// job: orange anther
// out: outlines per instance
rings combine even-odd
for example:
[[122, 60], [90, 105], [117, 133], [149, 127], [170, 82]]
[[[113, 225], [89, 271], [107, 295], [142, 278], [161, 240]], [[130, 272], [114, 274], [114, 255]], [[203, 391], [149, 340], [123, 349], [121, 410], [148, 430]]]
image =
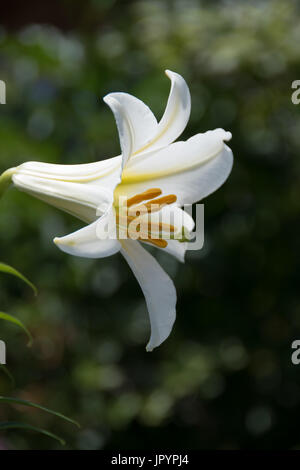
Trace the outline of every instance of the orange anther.
[[[152, 213], [160, 211], [165, 205], [168, 205], [173, 203], [177, 201], [177, 196], [172, 194], [156, 199], [154, 199], [142, 205], [143, 209], [146, 208], [148, 213]], [[136, 209], [138, 209], [138, 205]]]
[[153, 188], [141, 193], [136, 195], [132, 197], [127, 200], [127, 205], [128, 207], [133, 205], [135, 204], [139, 204], [140, 202], [154, 198], [162, 194], [162, 193], [161, 189], [157, 188]]
[[138, 240], [142, 241], [147, 242], [156, 246], [160, 248], [166, 248], [168, 244], [166, 240], [156, 239], [145, 239], [141, 238]]
[[[175, 228], [174, 225], [170, 225], [165, 223], [161, 223], [160, 221], [159, 226], [159, 230], [162, 231], [169, 231], [173, 233], [175, 232]], [[152, 228], [152, 225], [151, 226]]]
[[[151, 221], [151, 217], [143, 217], [143, 215], [153, 213], [161, 210], [165, 205], [172, 204], [177, 201], [176, 195], [172, 194], [157, 198], [163, 192], [158, 188], [153, 188], [127, 199], [127, 206], [116, 215], [116, 222], [119, 229], [125, 229], [125, 231], [130, 238], [135, 239], [152, 244], [160, 248], [166, 248], [169, 242], [159, 237], [163, 235], [162, 232], [174, 233], [175, 229], [174, 225], [169, 224], [157, 221]], [[139, 204], [146, 200], [149, 201], [144, 204]]]

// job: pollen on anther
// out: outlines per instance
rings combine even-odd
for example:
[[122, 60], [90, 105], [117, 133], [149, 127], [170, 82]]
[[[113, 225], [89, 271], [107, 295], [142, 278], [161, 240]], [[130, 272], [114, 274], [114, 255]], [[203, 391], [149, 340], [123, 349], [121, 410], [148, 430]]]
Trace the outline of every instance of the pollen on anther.
[[172, 194], [170, 194], [157, 199], [154, 199], [150, 201], [143, 205], [146, 207], [147, 211], [152, 213], [161, 210], [165, 205], [169, 205], [175, 203], [177, 200], [177, 196]]
[[148, 242], [149, 243], [160, 248], [166, 248], [168, 244], [166, 240], [160, 239], [154, 239], [146, 238], [148, 239], [139, 238], [140, 241]]
[[128, 207], [133, 205], [138, 204], [143, 201], [147, 200], [152, 199], [162, 194], [162, 193], [161, 189], [157, 188], [153, 188], [145, 191], [132, 197], [127, 200], [127, 205]]

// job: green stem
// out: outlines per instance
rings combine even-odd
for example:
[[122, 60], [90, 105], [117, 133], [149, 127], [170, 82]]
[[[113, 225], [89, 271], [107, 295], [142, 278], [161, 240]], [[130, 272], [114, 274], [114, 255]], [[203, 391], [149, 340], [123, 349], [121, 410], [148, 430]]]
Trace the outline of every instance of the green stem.
[[12, 168], [10, 169], [5, 171], [0, 177], [0, 198], [2, 197], [4, 193], [8, 188], [11, 182], [13, 174], [15, 173], [16, 169], [17, 168]]

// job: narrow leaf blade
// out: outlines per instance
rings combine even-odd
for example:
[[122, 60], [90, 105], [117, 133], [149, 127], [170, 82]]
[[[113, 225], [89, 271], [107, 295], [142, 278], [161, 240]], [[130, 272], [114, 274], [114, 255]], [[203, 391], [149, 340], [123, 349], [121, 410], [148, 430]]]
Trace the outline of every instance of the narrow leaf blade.
[[33, 339], [31, 334], [29, 330], [27, 328], [20, 320], [15, 317], [4, 312], [0, 312], [0, 319], [2, 319], [11, 323], [18, 325], [27, 335], [29, 340], [28, 345], [29, 346], [33, 345], [32, 344]]
[[30, 281], [21, 273], [14, 268], [4, 263], [0, 262], [0, 272], [10, 274], [17, 277], [27, 284], [33, 291], [36, 296], [37, 294], [37, 289], [34, 284]]
[[65, 445], [65, 441], [63, 439], [56, 435], [44, 429], [33, 426], [26, 423], [18, 422], [1, 422], [0, 425], [0, 432], [1, 430], [12, 429], [22, 429], [34, 431], [41, 434], [54, 439], [60, 442], [61, 445]]
[[10, 397], [8, 397], [0, 396], [0, 403], [6, 403], [15, 404], [36, 408], [56, 416], [75, 425], [80, 428], [80, 424], [74, 420], [58, 412], [52, 410], [43, 406], [26, 400]]

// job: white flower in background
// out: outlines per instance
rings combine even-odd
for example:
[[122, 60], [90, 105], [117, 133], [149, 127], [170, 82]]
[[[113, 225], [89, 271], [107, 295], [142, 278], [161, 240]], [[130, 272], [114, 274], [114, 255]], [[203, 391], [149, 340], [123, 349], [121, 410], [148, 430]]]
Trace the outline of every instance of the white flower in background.
[[[221, 129], [195, 135], [186, 141], [174, 142], [184, 130], [189, 119], [191, 104], [189, 89], [183, 78], [176, 73], [167, 70], [166, 75], [171, 79], [171, 88], [167, 105], [159, 124], [150, 110], [142, 101], [126, 93], [112, 93], [103, 98], [114, 113], [119, 133], [122, 155], [106, 160], [87, 164], [73, 165], [60, 165], [37, 162], [28, 162], [6, 171], [0, 178], [0, 193], [12, 181], [16, 187], [75, 216], [89, 225], [67, 236], [54, 239], [55, 244], [62, 250], [72, 255], [93, 258], [107, 257], [120, 251], [130, 266], [140, 285], [145, 297], [150, 317], [151, 335], [147, 348], [148, 352], [158, 346], [169, 336], [176, 317], [176, 291], [172, 281], [155, 259], [140, 243], [151, 244], [183, 261], [187, 245], [188, 234], [193, 230], [194, 222], [181, 208], [184, 204], [192, 204], [204, 198], [220, 187], [230, 174], [233, 160], [232, 152], [224, 142], [231, 139], [231, 134]], [[140, 214], [140, 221], [146, 219], [150, 225], [140, 225], [137, 229], [136, 218]]]

